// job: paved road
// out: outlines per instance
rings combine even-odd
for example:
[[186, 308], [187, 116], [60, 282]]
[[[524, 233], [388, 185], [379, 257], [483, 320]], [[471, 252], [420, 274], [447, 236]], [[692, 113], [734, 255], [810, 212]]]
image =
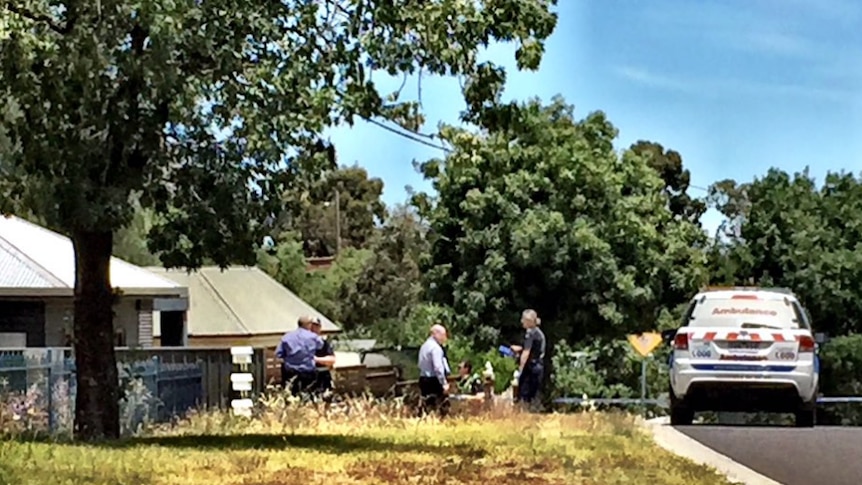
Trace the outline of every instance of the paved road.
[[688, 427], [676, 427], [678, 431], [743, 465], [785, 485], [859, 485], [862, 481], [862, 428], [836, 427], [817, 427], [812, 429], [748, 426], [715, 426], [695, 425]]

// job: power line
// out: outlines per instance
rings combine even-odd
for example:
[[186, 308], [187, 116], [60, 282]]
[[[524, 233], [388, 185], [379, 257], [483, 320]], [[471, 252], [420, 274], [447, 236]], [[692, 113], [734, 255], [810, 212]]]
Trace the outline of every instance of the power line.
[[449, 148], [426, 141], [413, 134], [392, 127], [373, 119], [367, 119], [368, 122], [383, 129], [412, 141], [419, 143], [425, 146], [443, 151], [447, 153], [451, 151]]

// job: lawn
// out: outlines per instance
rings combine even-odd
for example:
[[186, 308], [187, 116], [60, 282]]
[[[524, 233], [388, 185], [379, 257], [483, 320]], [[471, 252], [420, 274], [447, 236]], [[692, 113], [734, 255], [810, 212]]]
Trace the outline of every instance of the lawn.
[[534, 415], [503, 411], [481, 417], [455, 418], [444, 421], [412, 419], [369, 404], [326, 412], [285, 406], [268, 410], [252, 421], [219, 414], [197, 415], [173, 426], [152, 430], [145, 435], [109, 445], [80, 445], [19, 440], [0, 441], [0, 484], [184, 485], [295, 484], [309, 485], [388, 484], [647, 484], [729, 484], [714, 472], [675, 456], [655, 446], [632, 417], [620, 414], [589, 413], [561, 415]]

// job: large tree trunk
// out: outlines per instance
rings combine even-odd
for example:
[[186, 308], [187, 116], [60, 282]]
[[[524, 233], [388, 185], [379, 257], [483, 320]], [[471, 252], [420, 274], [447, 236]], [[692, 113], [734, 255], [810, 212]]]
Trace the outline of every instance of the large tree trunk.
[[113, 308], [113, 292], [110, 281], [110, 261], [113, 243], [113, 234], [109, 231], [75, 231], [72, 236], [75, 252], [76, 272], [74, 308], [74, 351], [77, 371], [76, 376], [77, 386], [75, 420], [75, 438], [87, 441], [118, 438], [120, 434], [119, 415], [119, 380], [114, 347]]

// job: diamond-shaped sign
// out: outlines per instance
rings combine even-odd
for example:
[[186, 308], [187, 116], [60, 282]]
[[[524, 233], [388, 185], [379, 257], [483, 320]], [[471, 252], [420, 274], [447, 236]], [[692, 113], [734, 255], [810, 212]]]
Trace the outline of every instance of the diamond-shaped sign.
[[660, 333], [653, 333], [649, 332], [638, 335], [634, 334], [628, 336], [628, 340], [634, 350], [644, 357], [649, 356], [654, 349], [662, 342], [662, 337]]

